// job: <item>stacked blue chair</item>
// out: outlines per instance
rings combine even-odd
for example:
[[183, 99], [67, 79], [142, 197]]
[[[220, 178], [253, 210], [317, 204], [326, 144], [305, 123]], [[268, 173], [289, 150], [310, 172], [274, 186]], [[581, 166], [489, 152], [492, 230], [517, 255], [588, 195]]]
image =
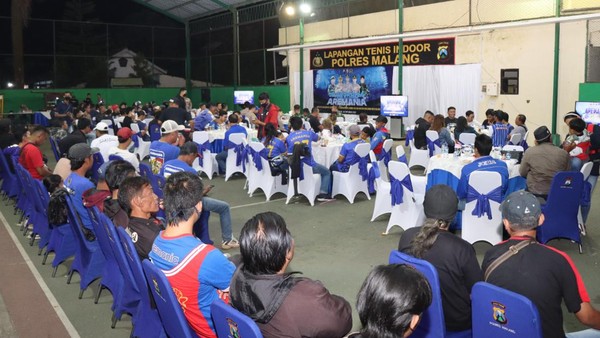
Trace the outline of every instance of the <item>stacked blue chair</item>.
[[539, 338], [543, 337], [542, 332], [540, 315], [535, 305], [528, 298], [516, 293], [485, 282], [478, 282], [473, 287], [471, 292], [472, 306], [472, 327], [473, 337], [499, 338], [506, 337], [518, 337]]
[[164, 326], [165, 331], [169, 337], [187, 338], [196, 337], [196, 333], [191, 329], [169, 282], [163, 272], [155, 266], [147, 259], [142, 262], [143, 267], [149, 287], [157, 307], [159, 315]]
[[427, 310], [423, 313], [419, 324], [411, 336], [416, 337], [426, 337], [430, 338], [437, 337], [443, 338], [444, 337], [464, 338], [471, 337], [471, 330], [459, 332], [446, 332], [439, 279], [436, 268], [428, 262], [394, 250], [390, 253], [389, 264], [406, 264], [414, 267], [426, 277], [430, 284], [432, 291], [432, 303]]
[[66, 197], [69, 223], [75, 235], [76, 243], [77, 244], [75, 258], [71, 266], [66, 284], [70, 284], [71, 278], [76, 270], [80, 276], [80, 288], [79, 299], [81, 299], [85, 290], [95, 280], [101, 278], [103, 269], [105, 264], [105, 259], [99, 245], [97, 240], [89, 241], [86, 239], [82, 230], [82, 225], [78, 214], [73, 204], [72, 196]]
[[98, 170], [104, 163], [104, 158], [103, 158], [101, 153], [99, 152], [93, 155], [93, 164], [91, 170], [90, 178], [93, 182], [97, 183], [98, 181]]
[[33, 227], [30, 242], [30, 246], [33, 246], [36, 236], [40, 237], [38, 254], [41, 254], [42, 249], [46, 246], [49, 238], [50, 229], [48, 221], [47, 210], [48, 204], [44, 204], [42, 200], [42, 196], [48, 196], [47, 191], [40, 180], [33, 179], [28, 172], [23, 169], [25, 178], [29, 181], [31, 201], [33, 203], [35, 212], [35, 222], [33, 222]]
[[56, 161], [57, 163], [59, 160], [62, 156], [61, 156], [58, 144], [58, 142], [54, 137], [50, 137], [49, 139], [52, 151]]
[[49, 203], [49, 194], [42, 182], [38, 180], [33, 180], [37, 187], [37, 191], [35, 192], [39, 198], [39, 204], [42, 208], [42, 212], [44, 216], [45, 224], [47, 228], [45, 232], [40, 233], [40, 240], [38, 243], [38, 256], [41, 255], [43, 250], [49, 243], [51, 235], [53, 229], [51, 229], [48, 223], [48, 218], [47, 211]]
[[16, 179], [16, 175], [9, 165], [7, 156], [0, 152], [0, 166], [2, 181], [1, 189], [7, 198], [16, 198], [18, 193], [18, 185]]
[[38, 217], [36, 213], [35, 206], [32, 202], [30, 182], [27, 179], [28, 172], [18, 163], [11, 158], [13, 162], [13, 168], [15, 168], [16, 177], [19, 188], [19, 192], [16, 205], [17, 209], [22, 212], [20, 221], [22, 222], [21, 230], [23, 231], [23, 236], [27, 235], [28, 231], [28, 225], [36, 222]]
[[70, 257], [74, 256], [77, 250], [77, 241], [75, 238], [75, 233], [69, 223], [62, 225], [54, 226], [50, 234], [49, 241], [43, 257], [42, 263], [44, 266], [50, 253], [54, 253], [54, 258], [52, 262], [53, 272], [51, 277], [55, 277], [59, 265], [66, 261]]
[[541, 226], [537, 228], [537, 239], [540, 243], [545, 244], [551, 240], [557, 238], [566, 238], [578, 243], [580, 255], [582, 252], [582, 244], [578, 220], [578, 212], [584, 185], [583, 178], [583, 173], [571, 171], [569, 172], [559, 172], [554, 176], [546, 204], [542, 206], [542, 211], [545, 217], [545, 221]]
[[252, 319], [232, 307], [232, 306], [225, 304], [222, 300], [218, 299], [211, 304], [211, 312], [212, 318], [218, 338], [240, 337], [249, 338], [263, 338], [262, 334], [256, 324]]
[[157, 311], [150, 298], [150, 291], [144, 273], [141, 262], [138, 256], [131, 238], [123, 228], [119, 227], [116, 230], [119, 242], [116, 246], [115, 255], [117, 261], [122, 269], [125, 285], [129, 285], [133, 287], [139, 298], [139, 304], [137, 310], [133, 315], [133, 330], [132, 335], [135, 337], [167, 337]]

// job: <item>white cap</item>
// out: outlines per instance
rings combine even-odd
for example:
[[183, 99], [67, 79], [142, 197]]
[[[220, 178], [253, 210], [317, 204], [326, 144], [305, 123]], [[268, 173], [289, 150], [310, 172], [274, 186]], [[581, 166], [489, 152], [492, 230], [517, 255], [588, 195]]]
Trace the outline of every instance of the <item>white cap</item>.
[[168, 134], [172, 132], [185, 130], [184, 129], [186, 128], [182, 125], [178, 125], [175, 121], [171, 120], [166, 120], [168, 121], [164, 121], [161, 125], [161, 134]]
[[105, 122], [99, 122], [94, 129], [94, 130], [103, 131], [108, 131], [109, 127]]

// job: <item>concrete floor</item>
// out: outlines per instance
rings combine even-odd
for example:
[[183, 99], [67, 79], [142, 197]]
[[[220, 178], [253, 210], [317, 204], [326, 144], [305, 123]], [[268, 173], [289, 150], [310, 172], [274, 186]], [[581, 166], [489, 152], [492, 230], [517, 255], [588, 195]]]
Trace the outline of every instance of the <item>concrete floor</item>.
[[[343, 296], [355, 307], [356, 295], [364, 279], [373, 266], [386, 263], [390, 251], [396, 249], [402, 230], [396, 226], [387, 237], [383, 235], [389, 216], [381, 216], [374, 222], [370, 222], [374, 202], [360, 193], [352, 206], [341, 195], [334, 201], [311, 206], [303, 199], [294, 204], [286, 205], [284, 195], [275, 195], [272, 201], [267, 202], [260, 191], [250, 198], [243, 188], [245, 178], [235, 178], [225, 183], [222, 177], [209, 181], [216, 186], [209, 196], [230, 202], [232, 210], [233, 233], [237, 236], [246, 220], [257, 213], [268, 211], [277, 212], [284, 217], [296, 243], [295, 256], [290, 266], [290, 270], [302, 272], [304, 276], [320, 280], [333, 293]], [[41, 266], [41, 257], [37, 255], [37, 246], [30, 247], [15, 225], [17, 221], [11, 209], [1, 202], [0, 208], [35, 267], [81, 337], [128, 337], [132, 325], [126, 315], [113, 330], [110, 326], [112, 297], [108, 291], [104, 291], [97, 306], [92, 301], [97, 281], [86, 291], [82, 300], [78, 300], [78, 275], [74, 277], [70, 285], [66, 284], [67, 265], [60, 266], [56, 278], [51, 277], [52, 269], [49, 263]], [[584, 254], [579, 254], [576, 245], [566, 240], [555, 240], [549, 244], [566, 252], [572, 257], [582, 276], [595, 307], [600, 309], [600, 288], [598, 268], [600, 231], [596, 225], [600, 222], [600, 209], [596, 201], [588, 220], [588, 235], [583, 238]], [[11, 308], [6, 311], [0, 297], [0, 333], [15, 332], [6, 316], [13, 318]], [[210, 220], [210, 231], [212, 239], [220, 242], [219, 218], [214, 214]], [[565, 312], [565, 326], [568, 331], [582, 329], [574, 316]], [[478, 242], [475, 246], [480, 261], [490, 245]], [[354, 330], [361, 326], [354, 310]], [[593, 200], [599, 201], [600, 189], [596, 189]], [[237, 254], [238, 250], [228, 250], [232, 254]], [[27, 302], [28, 306], [35, 306], [35, 303]]]

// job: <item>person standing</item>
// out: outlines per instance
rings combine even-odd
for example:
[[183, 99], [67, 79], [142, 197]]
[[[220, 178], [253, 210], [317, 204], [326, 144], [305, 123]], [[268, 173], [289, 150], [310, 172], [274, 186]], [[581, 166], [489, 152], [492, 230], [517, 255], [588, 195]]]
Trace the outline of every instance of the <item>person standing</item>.
[[270, 98], [268, 93], [264, 92], [259, 95], [259, 101], [261, 106], [257, 114], [257, 119], [259, 120], [254, 123], [258, 125], [258, 134], [259, 138], [265, 136], [264, 126], [269, 123], [274, 125], [275, 129], [279, 128], [278, 127], [278, 117], [280, 109], [277, 105], [271, 103]]

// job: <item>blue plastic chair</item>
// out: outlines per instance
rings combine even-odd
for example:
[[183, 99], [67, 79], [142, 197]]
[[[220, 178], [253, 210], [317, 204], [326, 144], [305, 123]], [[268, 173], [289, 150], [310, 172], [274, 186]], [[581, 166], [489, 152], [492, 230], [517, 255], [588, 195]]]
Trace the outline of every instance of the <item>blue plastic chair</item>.
[[128, 268], [128, 272], [123, 274], [126, 285], [130, 285], [134, 287], [139, 298], [139, 302], [137, 310], [133, 315], [133, 337], [167, 337], [158, 313], [155, 306], [153, 306], [150, 296], [150, 292], [143, 270], [142, 265], [131, 238], [123, 228], [119, 227], [116, 230], [118, 241], [116, 247], [120, 248], [115, 251], [115, 257], [123, 271]]
[[91, 169], [90, 178], [93, 182], [97, 183], [98, 179], [98, 170], [104, 163], [104, 159], [101, 153], [99, 152], [93, 155], [93, 164]]
[[33, 180], [34, 183], [36, 183], [37, 189], [36, 193], [38, 198], [40, 207], [42, 208], [42, 212], [44, 216], [46, 228], [46, 231], [40, 234], [40, 240], [38, 243], [38, 256], [42, 254], [43, 249], [49, 244], [51, 234], [53, 229], [49, 225], [48, 221], [47, 212], [50, 197], [48, 192], [42, 182], [38, 180]]
[[10, 198], [15, 198], [18, 193], [18, 188], [16, 180], [16, 175], [14, 171], [9, 166], [7, 157], [12, 155], [5, 155], [0, 151], [0, 165], [2, 176], [2, 183], [1, 188], [5, 195]]
[[156, 124], [153, 124], [149, 126], [150, 141], [156, 141], [160, 139], [161, 138], [161, 134], [160, 125]]
[[448, 337], [462, 338], [471, 337], [471, 330], [459, 332], [446, 332], [439, 278], [436, 268], [430, 263], [424, 260], [418, 259], [409, 255], [394, 250], [390, 253], [389, 260], [389, 264], [406, 264], [414, 267], [426, 277], [430, 284], [432, 291], [432, 303], [426, 311], [422, 314], [420, 322], [411, 337], [426, 337], [430, 338], [437, 337], [441, 338]]
[[32, 246], [36, 237], [35, 235], [39, 235], [40, 239], [38, 245], [38, 255], [41, 255], [42, 250], [47, 244], [49, 240], [50, 230], [47, 213], [48, 201], [49, 196], [47, 191], [40, 180], [34, 180], [27, 172], [28, 180], [30, 181], [31, 193], [31, 197], [32, 197], [36, 215], [36, 221], [33, 225], [32, 236], [30, 240], [30, 245]]
[[559, 172], [554, 176], [546, 204], [542, 206], [542, 211], [545, 217], [544, 223], [537, 228], [537, 240], [541, 243], [545, 244], [553, 239], [560, 238], [570, 239], [578, 244], [580, 255], [582, 252], [582, 244], [578, 222], [578, 214], [584, 182], [582, 172]]
[[111, 240], [102, 222], [100, 212], [95, 207], [88, 210], [89, 215], [97, 241], [104, 256], [106, 261], [103, 268], [100, 283], [95, 295], [94, 302], [96, 305], [101, 295], [102, 290], [107, 289], [112, 293], [113, 301], [111, 308], [113, 312], [111, 328], [115, 328], [117, 320], [120, 320], [121, 316], [124, 311], [122, 303], [124, 295], [123, 293], [124, 281], [111, 246]]
[[211, 313], [216, 332], [219, 338], [239, 337], [250, 338], [262, 338], [263, 336], [260, 330], [254, 321], [249, 317], [240, 312], [229, 305], [225, 304], [221, 299], [216, 299], [211, 305]]
[[52, 151], [54, 155], [56, 162], [58, 162], [61, 157], [62, 157], [60, 153], [60, 148], [58, 145], [58, 141], [53, 137], [49, 137], [49, 139]]
[[197, 335], [191, 328], [188, 323], [186, 318], [169, 282], [163, 272], [154, 265], [147, 259], [142, 262], [143, 267], [149, 287], [155, 302], [165, 330], [169, 337], [187, 338], [196, 337]]
[[28, 171], [24, 169], [24, 168], [12, 158], [9, 160], [13, 161], [13, 168], [15, 168], [15, 175], [19, 190], [17, 198], [16, 208], [21, 211], [21, 217], [20, 222], [22, 222], [21, 230], [23, 231], [23, 237], [28, 233], [28, 224], [35, 224], [39, 216], [36, 212], [34, 203], [31, 195], [32, 191], [31, 185], [26, 175], [30, 175]]
[[115, 154], [111, 154], [110, 156], [109, 154], [109, 161], [121, 160], [125, 160], [120, 156]]
[[88, 241], [83, 234], [81, 222], [73, 203], [72, 196], [66, 196], [69, 223], [75, 235], [76, 245], [77, 243], [75, 258], [72, 264], [68, 275], [67, 284], [70, 284], [71, 278], [76, 270], [80, 276], [80, 288], [79, 299], [81, 299], [85, 290], [96, 279], [101, 278], [103, 269], [105, 264], [105, 259], [99, 245], [98, 241]]
[[473, 337], [499, 338], [506, 337], [518, 337], [539, 338], [543, 337], [542, 333], [541, 320], [536, 306], [528, 298], [516, 293], [485, 282], [478, 282], [473, 287], [471, 292], [472, 304], [472, 327]]

